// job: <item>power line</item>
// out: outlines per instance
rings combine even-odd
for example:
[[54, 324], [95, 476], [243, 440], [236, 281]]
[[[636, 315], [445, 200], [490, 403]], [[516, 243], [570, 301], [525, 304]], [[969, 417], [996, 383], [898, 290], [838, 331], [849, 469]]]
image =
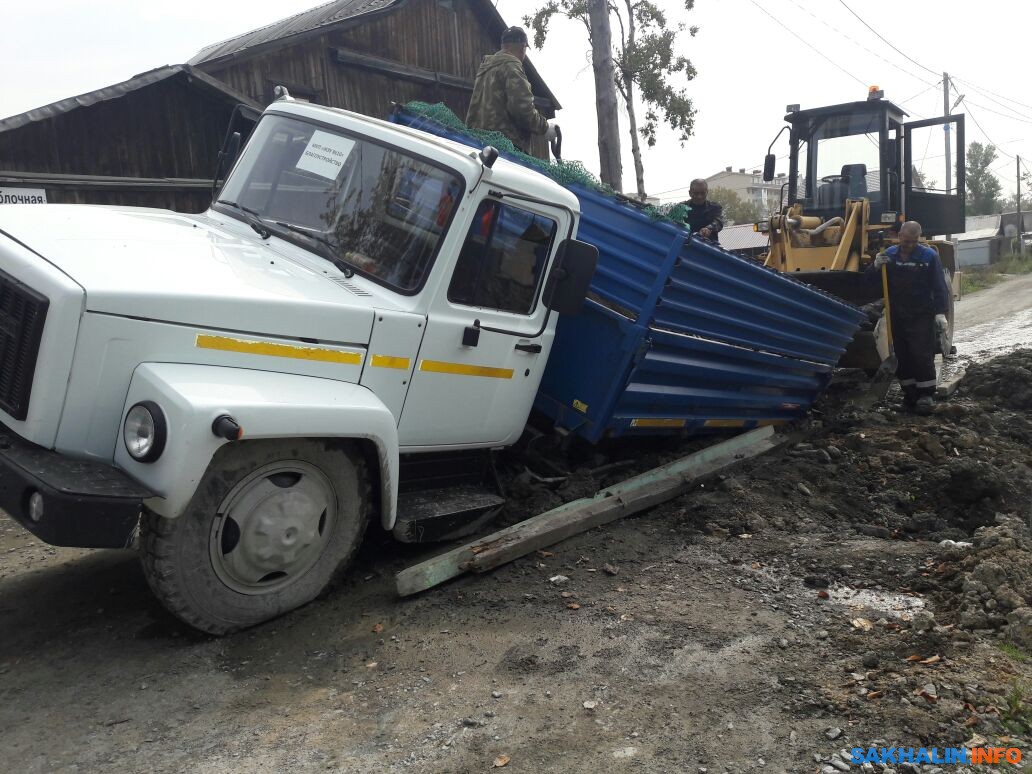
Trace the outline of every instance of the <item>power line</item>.
[[1015, 100], [992, 91], [962, 78], [957, 78], [957, 80], [981, 92], [993, 95], [1030, 109], [1032, 109], [1032, 105]]
[[832, 25], [795, 0], [791, 0], [796, 6], [824, 25], [844, 38], [861, 48], [868, 53], [880, 59], [888, 65], [921, 82], [932, 87], [924, 78], [920, 77], [892, 62], [877, 52], [870, 49], [846, 33]]
[[[987, 141], [1001, 154], [1013, 160], [1015, 156], [1003, 151], [1001, 147], [990, 138], [980, 123], [975, 116], [973, 112], [970, 111], [970, 104], [965, 98], [965, 103], [968, 107], [968, 114]], [[955, 87], [952, 88], [956, 91]]]
[[937, 76], [940, 74], [921, 64], [899, 49], [885, 38], [872, 27], [849, 6], [843, 0], [839, 0], [840, 4], [844, 7], [866, 27], [880, 39], [898, 53], [914, 64], [932, 74]]
[[815, 47], [785, 24], [771, 14], [754, 0], [750, 0], [754, 6], [812, 50], [849, 77], [865, 87], [868, 85]]

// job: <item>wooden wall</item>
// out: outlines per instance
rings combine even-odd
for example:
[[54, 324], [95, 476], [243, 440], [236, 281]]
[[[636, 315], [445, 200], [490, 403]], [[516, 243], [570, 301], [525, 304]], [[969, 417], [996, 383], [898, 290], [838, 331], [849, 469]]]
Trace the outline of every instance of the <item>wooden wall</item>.
[[[186, 74], [179, 74], [121, 96], [73, 110], [0, 133], [0, 171], [138, 178], [211, 179], [234, 105], [233, 101], [188, 83]], [[182, 211], [203, 211], [210, 200], [210, 194], [195, 188], [142, 189], [130, 185], [102, 188], [65, 183], [45, 186], [49, 202], [111, 204], [166, 207]]]
[[[388, 14], [358, 19], [352, 24], [303, 40], [294, 45], [221, 62], [203, 63], [196, 66], [262, 105], [272, 100], [271, 89], [276, 83], [295, 88], [296, 94], [314, 102], [385, 119], [393, 102], [404, 103], [413, 100], [443, 102], [464, 120], [476, 72], [484, 55], [498, 51], [498, 42], [464, 0], [456, 0], [454, 13], [434, 0], [412, 0]], [[355, 54], [401, 64], [424, 72], [445, 74], [450, 84], [427, 84], [424, 78], [378, 72], [366, 67], [338, 61], [336, 49], [344, 49]], [[545, 157], [548, 149], [542, 138], [535, 139], [534, 154]], [[466, 81], [466, 87], [453, 83], [457, 80]]]

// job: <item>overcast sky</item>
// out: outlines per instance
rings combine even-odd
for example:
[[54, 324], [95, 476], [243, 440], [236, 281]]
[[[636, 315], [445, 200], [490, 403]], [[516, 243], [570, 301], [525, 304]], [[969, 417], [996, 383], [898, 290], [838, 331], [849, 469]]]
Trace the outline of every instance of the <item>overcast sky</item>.
[[[955, 111], [967, 114], [967, 140], [992, 141], [1001, 151], [994, 168], [1008, 194], [1014, 191], [1016, 154], [1032, 160], [1032, 45], [1032, 5], [1024, 0], [986, 0], [968, 4], [921, 0], [696, 0], [696, 8], [687, 14], [678, 0], [655, 0], [674, 18], [701, 27], [695, 39], [684, 35], [680, 46], [699, 72], [687, 89], [698, 111], [694, 136], [682, 148], [669, 130], [661, 132], [659, 144], [644, 155], [647, 191], [664, 199], [677, 198], [692, 177], [706, 177], [728, 166], [758, 168], [790, 102], [812, 107], [866, 98], [867, 86], [875, 83], [916, 118], [943, 113], [942, 70], [948, 71], [966, 100]], [[178, 0], [174, 3], [145, 0], [79, 0], [19, 2], [5, 2], [0, 37], [4, 63], [0, 77], [0, 116], [7, 116], [120, 81], [160, 65], [183, 62], [205, 45], [253, 29], [317, 4], [317, 0]], [[564, 133], [564, 157], [581, 159], [593, 171], [598, 167], [592, 79], [584, 31], [575, 24], [557, 24], [543, 49], [530, 55], [563, 106], [558, 118]], [[532, 0], [498, 0], [496, 6], [510, 24], [540, 4]], [[624, 187], [633, 189], [633, 168], [624, 131]], [[899, 54], [876, 36], [876, 31], [907, 55]], [[784, 135], [775, 149], [780, 156], [788, 149]], [[849, 11], [850, 7], [874, 29], [868, 29]], [[787, 161], [779, 161], [779, 171], [787, 171]]]

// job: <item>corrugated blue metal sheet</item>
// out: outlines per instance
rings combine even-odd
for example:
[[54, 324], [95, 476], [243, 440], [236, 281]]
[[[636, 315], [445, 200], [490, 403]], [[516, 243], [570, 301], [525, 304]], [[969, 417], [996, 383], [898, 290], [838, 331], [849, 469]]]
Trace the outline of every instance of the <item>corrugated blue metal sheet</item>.
[[740, 258], [703, 240], [692, 238], [680, 252], [679, 259], [671, 270], [657, 302], [651, 321], [656, 327], [693, 334], [763, 351], [834, 365], [851, 339], [862, 316], [855, 308], [807, 285], [747, 259]]
[[[782, 423], [803, 415], [826, 386], [833, 368], [864, 317], [856, 307], [803, 283], [693, 237], [675, 223], [654, 219], [638, 205], [577, 185], [568, 185], [583, 208], [577, 237], [599, 247], [599, 261], [588, 302], [580, 316], [561, 318], [535, 406], [558, 425], [592, 442], [626, 433], [685, 433]], [[401, 110], [392, 120], [478, 147], [476, 141], [422, 117]]]

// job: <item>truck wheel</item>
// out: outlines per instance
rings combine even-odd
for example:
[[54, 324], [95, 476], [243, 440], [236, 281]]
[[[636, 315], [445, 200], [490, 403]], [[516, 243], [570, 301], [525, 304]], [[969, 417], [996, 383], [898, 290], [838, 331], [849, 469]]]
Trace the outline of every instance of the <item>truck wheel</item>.
[[252, 441], [224, 446], [215, 456], [186, 511], [173, 520], [146, 511], [141, 521], [141, 548], [143, 568], [152, 591], [171, 612], [191, 626], [212, 634], [223, 635], [273, 618], [313, 600], [349, 562], [359, 545], [369, 520], [370, 486], [365, 463], [357, 453], [316, 441], [294, 439], [287, 441]]

